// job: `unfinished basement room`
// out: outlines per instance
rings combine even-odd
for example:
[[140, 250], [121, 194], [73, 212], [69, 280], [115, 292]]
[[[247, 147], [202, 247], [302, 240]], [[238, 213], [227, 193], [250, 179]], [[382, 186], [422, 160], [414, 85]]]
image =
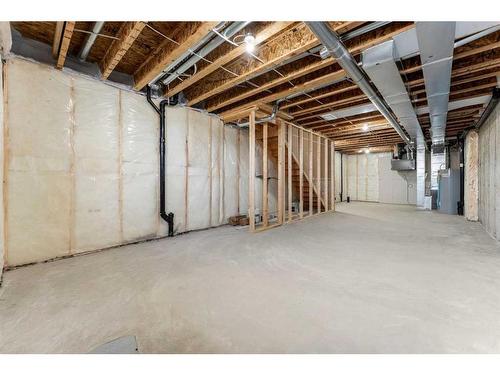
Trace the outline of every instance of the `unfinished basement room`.
[[[500, 21], [341, 20], [211, 21], [182, 20], [74, 21], [3, 20], [0, 24], [1, 62], [0, 100], [2, 175], [0, 210], [0, 354], [194, 353], [243, 354], [361, 354], [500, 353]], [[335, 19], [335, 11], [322, 16]]]

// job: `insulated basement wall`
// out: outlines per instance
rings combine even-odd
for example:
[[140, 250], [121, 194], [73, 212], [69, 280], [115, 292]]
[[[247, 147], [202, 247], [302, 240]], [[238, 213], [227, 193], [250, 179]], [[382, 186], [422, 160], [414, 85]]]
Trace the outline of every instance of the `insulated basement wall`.
[[[6, 210], [5, 237], [5, 265], [13, 266], [86, 252], [141, 240], [166, 236], [168, 226], [159, 217], [159, 154], [158, 150], [159, 124], [158, 115], [146, 101], [144, 96], [78, 75], [59, 71], [47, 66], [16, 58], [7, 61], [5, 69], [6, 97], [6, 174], [4, 182]], [[225, 127], [219, 119], [189, 108], [167, 108], [166, 153], [166, 209], [174, 213], [175, 233], [223, 225], [229, 216], [238, 214], [238, 176], [239, 172], [238, 147], [239, 130]]]
[[344, 155], [344, 183], [345, 199], [348, 195], [351, 200], [398, 204], [416, 204], [416, 171], [400, 172], [391, 170], [392, 153], [372, 153], [366, 154], [362, 154], [354, 154]]
[[[0, 167], [0, 180], [3, 181], [4, 163], [4, 93], [3, 70], [3, 61], [0, 53]], [[4, 263], [4, 209], [3, 188], [3, 184], [0, 184], [0, 249], [0, 283], [1, 285]]]
[[477, 131], [473, 130], [468, 133], [465, 140], [464, 161], [464, 215], [468, 221], [478, 221], [479, 188], [478, 184], [479, 170], [479, 152], [478, 148], [479, 144], [479, 135]]
[[496, 108], [490, 115], [479, 131], [479, 201], [478, 214], [479, 220], [484, 226], [487, 232], [496, 239], [500, 241], [500, 147], [498, 143], [500, 140], [500, 106], [497, 105]]

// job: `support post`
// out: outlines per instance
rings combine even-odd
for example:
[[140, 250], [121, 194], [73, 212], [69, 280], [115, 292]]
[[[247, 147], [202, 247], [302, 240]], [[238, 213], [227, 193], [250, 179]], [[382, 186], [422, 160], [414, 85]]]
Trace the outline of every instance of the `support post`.
[[316, 158], [317, 166], [316, 164], [317, 174], [317, 181], [316, 185], [317, 191], [317, 213], [321, 213], [321, 138], [318, 136], [316, 136], [317, 142], [318, 143], [317, 148]]
[[288, 124], [288, 179], [288, 222], [292, 222], [292, 144], [293, 140], [292, 135], [292, 125]]
[[328, 143], [328, 139], [325, 138], [324, 143], [324, 192], [325, 212], [330, 210], [329, 209], [329, 177], [328, 179], [329, 173], [329, 167], [328, 169], [329, 161], [329, 157], [328, 159], [329, 152]]
[[268, 124], [267, 122], [263, 124], [263, 166], [262, 187], [263, 217], [263, 223], [264, 227], [267, 227], [269, 222], [268, 195]]
[[309, 216], [313, 216], [313, 194], [314, 190], [313, 161], [313, 132], [309, 133], [309, 187]]
[[284, 177], [283, 179], [284, 171], [284, 124], [278, 118], [276, 121], [278, 133], [278, 224], [283, 224], [283, 218], [284, 212], [283, 208], [284, 204]]
[[301, 220], [303, 217], [303, 175], [304, 171], [303, 166], [304, 161], [303, 158], [303, 149], [304, 143], [303, 134], [303, 130], [301, 127], [299, 130], [299, 216]]
[[249, 186], [248, 195], [249, 193], [248, 202], [248, 211], [250, 231], [255, 231], [255, 201], [254, 197], [255, 191], [255, 111], [252, 111], [249, 116]]
[[335, 152], [334, 143], [332, 140], [330, 143], [331, 155], [330, 159], [331, 179], [330, 185], [331, 201], [331, 210], [334, 211], [335, 209], [335, 157]]

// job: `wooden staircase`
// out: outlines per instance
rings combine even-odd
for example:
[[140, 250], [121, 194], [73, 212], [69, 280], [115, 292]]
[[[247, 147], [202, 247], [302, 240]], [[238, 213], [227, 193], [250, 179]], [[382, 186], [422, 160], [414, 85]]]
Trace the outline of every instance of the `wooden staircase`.
[[[303, 208], [304, 212], [309, 211], [309, 193], [312, 185], [313, 199], [312, 208], [315, 214], [318, 209], [318, 187], [311, 183], [310, 178], [306, 169], [308, 168], [304, 165], [303, 178]], [[298, 197], [300, 193], [300, 170], [299, 157], [292, 151], [292, 187]], [[278, 147], [277, 142], [270, 142], [268, 145], [268, 149], [269, 155], [277, 165], [278, 161]], [[288, 143], [285, 141], [285, 181], [288, 181]], [[321, 197], [321, 211], [325, 210], [325, 203], [323, 197]]]

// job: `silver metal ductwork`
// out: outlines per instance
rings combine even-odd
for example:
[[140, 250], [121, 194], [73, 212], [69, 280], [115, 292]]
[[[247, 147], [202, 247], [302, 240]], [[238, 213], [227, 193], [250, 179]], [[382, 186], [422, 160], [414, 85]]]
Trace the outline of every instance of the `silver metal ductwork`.
[[419, 123], [405, 86], [395, 61], [397, 54], [394, 41], [390, 40], [365, 50], [362, 54], [363, 68], [380, 93], [410, 137], [416, 141], [417, 145], [422, 144], [425, 146], [425, 140]]
[[[225, 39], [221, 37], [216, 35], [213, 39], [200, 49], [181, 65], [172, 71], [167, 71], [167, 76], [162, 80], [163, 84], [167, 85], [173, 81], [182, 74], [192, 67], [199, 61], [206, 56], [212, 51], [219, 46], [225, 42]], [[234, 22], [227, 27], [222, 34], [225, 38], [230, 38], [232, 37], [250, 23], [249, 21], [244, 22], [240, 21], [241, 22]]]
[[416, 28], [417, 36], [420, 53], [423, 72], [431, 125], [431, 136], [433, 144], [440, 144], [444, 143], [449, 97], [454, 46], [455, 34], [455, 22], [416, 22]]
[[391, 112], [384, 100], [379, 96], [368, 80], [364, 72], [358, 65], [356, 61], [343, 44], [337, 34], [330, 28], [326, 22], [305, 22], [308, 26], [326, 48], [331, 55], [335, 58], [337, 62], [360, 88], [377, 109], [387, 120], [400, 136], [406, 144], [413, 148], [411, 140], [406, 134], [395, 117]]
[[100, 22], [95, 22], [91, 32], [88, 36], [83, 47], [82, 48], [78, 56], [79, 60], [84, 61], [85, 61], [98, 35], [101, 31], [104, 25], [104, 21], [98, 21]]
[[425, 199], [425, 161], [426, 145], [424, 136], [413, 106], [395, 61], [399, 56], [395, 41], [391, 40], [365, 50], [362, 55], [363, 67], [366, 72], [396, 116], [411, 138], [415, 140], [416, 146], [416, 159], [393, 159], [391, 162], [391, 169], [400, 171], [417, 170], [417, 206], [423, 207]]

